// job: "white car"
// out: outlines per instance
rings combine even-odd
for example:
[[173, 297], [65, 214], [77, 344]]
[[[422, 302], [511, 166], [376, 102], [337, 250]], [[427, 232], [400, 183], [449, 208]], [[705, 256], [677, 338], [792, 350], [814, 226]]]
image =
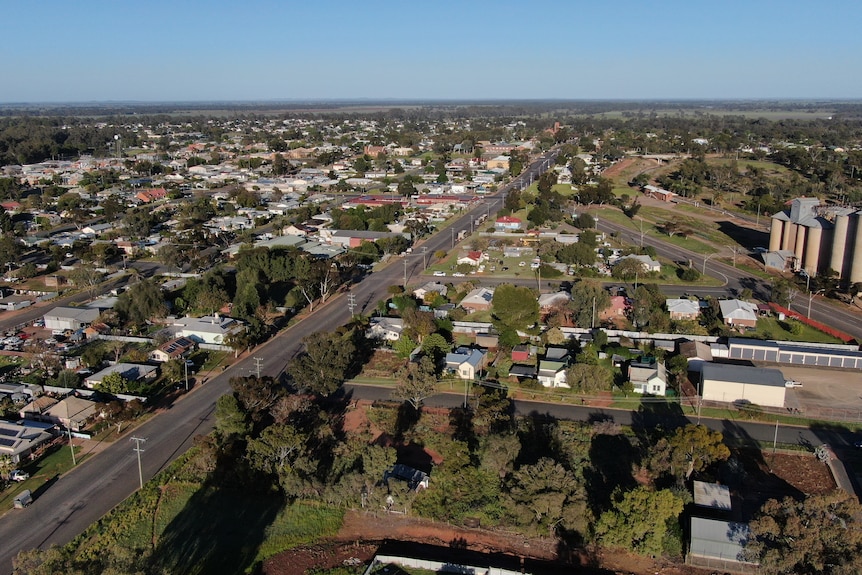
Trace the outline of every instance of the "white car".
[[442, 271], [435, 271], [433, 274], [433, 276], [440, 277], [444, 277], [447, 275], [446, 272]]
[[456, 272], [452, 274], [454, 278], [455, 277], [465, 277], [465, 274], [460, 272]]
[[21, 482], [26, 480], [30, 477], [29, 473], [16, 469], [11, 472], [9, 477], [11, 481]]
[[786, 380], [785, 383], [785, 387], [790, 388], [792, 388], [803, 387], [803, 386], [802, 382], [797, 381], [793, 380]]

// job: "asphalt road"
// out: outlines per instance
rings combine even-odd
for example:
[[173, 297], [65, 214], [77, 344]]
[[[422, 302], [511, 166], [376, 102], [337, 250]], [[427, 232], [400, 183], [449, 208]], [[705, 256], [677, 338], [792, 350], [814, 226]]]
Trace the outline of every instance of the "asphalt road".
[[[11, 573], [13, 556], [20, 550], [66, 543], [139, 488], [138, 466], [133, 442], [129, 439], [118, 441], [62, 477], [47, 479], [44, 487], [35, 491], [33, 504], [26, 509], [7, 512], [0, 520], [0, 572]], [[301, 351], [303, 338], [319, 330], [332, 329], [350, 320], [346, 293], [342, 292], [317, 308], [313, 314], [253, 351], [225, 372], [212, 377], [176, 402], [172, 407], [153, 417], [134, 431], [134, 437], [142, 438], [141, 473], [145, 483], [193, 445], [194, 435], [209, 433], [214, 425], [214, 406], [217, 398], [229, 391], [229, 378], [236, 376], [247, 376], [259, 368], [262, 374], [280, 378], [289, 360]], [[416, 253], [400, 258], [351, 287], [360, 313], [373, 309], [377, 302], [388, 295], [387, 287], [402, 283], [405, 273], [409, 282], [423, 270], [422, 245], [430, 254], [439, 249], [450, 249], [450, 238], [445, 231], [419, 244]], [[532, 164], [524, 174], [454, 222], [452, 235], [469, 228], [475, 218], [489, 209], [496, 212], [501, 197], [512, 187], [523, 187], [554, 160], [552, 153]], [[34, 309], [7, 319], [15, 324], [29, 322], [44, 314], [44, 310]], [[55, 301], [52, 305], [66, 305], [86, 299], [85, 293]]]
[[[27, 509], [10, 511], [0, 518], [0, 572], [10, 573], [12, 557], [20, 550], [68, 542], [136, 490], [139, 486], [136, 456], [131, 439], [123, 439], [109, 446], [101, 453], [60, 478], [49, 478], [44, 487], [36, 491], [34, 503]], [[212, 377], [176, 402], [172, 407], [153, 417], [134, 431], [134, 437], [146, 439], [142, 446], [141, 461], [143, 480], [147, 481], [190, 447], [195, 435], [208, 433], [214, 425], [214, 407], [216, 399], [228, 391], [230, 377], [248, 375], [258, 368], [254, 360], [259, 357], [261, 374], [281, 377], [288, 361], [301, 351], [303, 338], [316, 331], [333, 328], [349, 320], [346, 293], [339, 293], [305, 319], [253, 351], [225, 372]], [[422, 246], [428, 254], [440, 249], [451, 249], [451, 234], [445, 231], [419, 244], [413, 254], [399, 259], [349, 289], [355, 297], [359, 312], [367, 312], [386, 296], [388, 286], [402, 283], [406, 273], [408, 282], [422, 272], [423, 259]], [[649, 418], [629, 412], [530, 402], [517, 402], [518, 413], [540, 413], [562, 418], [585, 419], [610, 417], [623, 424], [685, 423], [679, 415], [670, 420], [667, 414], [653, 414]], [[808, 444], [830, 443], [835, 446], [850, 445], [853, 439], [840, 432], [815, 432], [799, 428], [780, 428], [779, 441], [786, 443], [802, 442]], [[715, 421], [708, 423], [728, 434], [770, 441], [775, 426]], [[463, 229], [469, 229], [471, 219], [490, 210], [495, 212], [507, 187], [453, 223], [454, 234]], [[356, 398], [387, 399], [390, 391], [375, 387], [349, 387], [345, 390]], [[464, 401], [461, 394], [442, 394], [428, 400], [429, 405], [459, 405]], [[521, 187], [542, 170], [540, 161], [509, 186]]]
[[[746, 288], [751, 289], [754, 297], [762, 301], [770, 301], [771, 286], [769, 282], [753, 276], [742, 270], [712, 259], [715, 254], [702, 255], [650, 237], [644, 237], [644, 244], [653, 247], [658, 255], [674, 261], [691, 261], [695, 268], [723, 282], [726, 295], [736, 295]], [[811, 318], [862, 340], [862, 317], [858, 314], [828, 302], [819, 296], [814, 296], [811, 300]], [[597, 221], [597, 229], [606, 232], [616, 232], [618, 238], [633, 245], [640, 245], [640, 233], [631, 229], [599, 217]], [[809, 299], [808, 295], [799, 295], [791, 302], [791, 309], [808, 316]], [[697, 288], [697, 294], [714, 294], [716, 289]], [[687, 287], [685, 291], [696, 291], [692, 287]], [[663, 287], [663, 291], [671, 292]]]

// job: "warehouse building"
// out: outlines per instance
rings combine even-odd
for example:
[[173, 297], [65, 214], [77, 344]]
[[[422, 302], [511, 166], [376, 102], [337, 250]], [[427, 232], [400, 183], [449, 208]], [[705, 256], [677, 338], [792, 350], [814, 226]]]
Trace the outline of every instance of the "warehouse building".
[[743, 401], [762, 406], [777, 407], [784, 407], [785, 397], [785, 379], [781, 371], [775, 369], [726, 364], [705, 363], [702, 372], [701, 394], [704, 401], [731, 402]]

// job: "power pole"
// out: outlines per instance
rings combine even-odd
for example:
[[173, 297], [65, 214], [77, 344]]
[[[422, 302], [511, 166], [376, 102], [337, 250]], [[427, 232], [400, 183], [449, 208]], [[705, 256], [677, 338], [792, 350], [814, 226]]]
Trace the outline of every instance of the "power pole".
[[404, 269], [404, 271], [403, 284], [406, 290], [407, 284], [407, 260], [406, 255], [403, 261]]
[[143, 481], [141, 461], [141, 453], [145, 450], [141, 448], [141, 444], [146, 442], [148, 440], [145, 438], [132, 437], [130, 441], [134, 441], [136, 445], [133, 449], [137, 454], [137, 458], [139, 474], [140, 488], [142, 489], [144, 484]]
[[185, 389], [187, 393], [189, 390], [188, 369], [188, 359], [183, 358], [184, 367], [185, 381]]
[[255, 370], [256, 376], [259, 380], [261, 376], [261, 366], [263, 359], [258, 357], [254, 357], [253, 359], [255, 363]]
[[72, 443], [72, 438], [71, 427], [67, 427], [68, 434], [69, 438], [69, 442], [73, 464], [73, 466], [76, 466], [76, 458], [73, 444]]
[[423, 260], [423, 269], [427, 269], [427, 246], [423, 246], [422, 248]]
[[348, 308], [350, 312], [351, 316], [354, 315], [354, 311], [356, 307], [356, 303], [355, 294], [351, 293], [349, 293], [347, 297], [348, 301]]

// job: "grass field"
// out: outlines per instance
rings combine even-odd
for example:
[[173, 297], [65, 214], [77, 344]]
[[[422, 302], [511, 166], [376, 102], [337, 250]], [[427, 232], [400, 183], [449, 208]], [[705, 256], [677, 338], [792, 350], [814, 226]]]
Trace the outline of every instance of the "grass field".
[[786, 322], [779, 322], [776, 318], [767, 317], [757, 319], [757, 328], [754, 333], [754, 337], [768, 337], [768, 339], [787, 341], [796, 341], [818, 343], [831, 343], [840, 344], [844, 342], [805, 324], [798, 322], [802, 328], [802, 332], [798, 335], [794, 335], [784, 327], [790, 325]]
[[[50, 453], [40, 458], [37, 462], [30, 464], [22, 463], [19, 468], [29, 473], [31, 478], [23, 482], [14, 483], [0, 494], [0, 513], [4, 513], [11, 509], [13, 500], [22, 490], [29, 489], [37, 499], [41, 492], [48, 488], [63, 474], [73, 468], [70, 448], [64, 444], [60, 444], [48, 449]], [[82, 461], [82, 457], [78, 457], [78, 464]]]
[[160, 475], [90, 528], [77, 541], [77, 554], [83, 558], [97, 556], [109, 547], [151, 551], [155, 571], [178, 574], [239, 573], [248, 572], [265, 559], [292, 547], [309, 543], [321, 537], [335, 534], [341, 525], [343, 510], [312, 504], [286, 504], [280, 496], [251, 489], [214, 487], [193, 482], [166, 480], [180, 471], [176, 468]]

